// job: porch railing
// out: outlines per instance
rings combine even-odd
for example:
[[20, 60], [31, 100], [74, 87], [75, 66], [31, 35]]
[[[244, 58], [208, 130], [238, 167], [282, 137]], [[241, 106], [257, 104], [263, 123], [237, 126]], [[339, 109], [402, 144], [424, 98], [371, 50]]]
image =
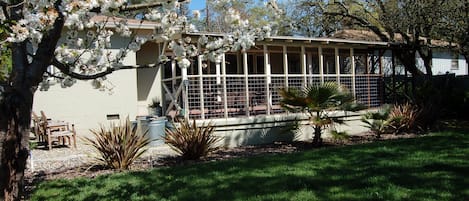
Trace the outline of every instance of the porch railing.
[[[308, 85], [321, 83], [322, 80], [326, 82], [331, 81], [338, 82], [351, 90], [354, 94], [357, 101], [369, 107], [376, 107], [381, 105], [383, 101], [382, 86], [383, 76], [374, 74], [340, 75], [307, 75], [271, 75], [228, 75], [224, 76], [208, 75], [189, 75], [186, 83], [182, 82], [181, 77], [162, 80], [166, 94], [165, 93], [164, 107], [167, 116], [182, 116], [187, 111], [190, 118], [199, 119], [227, 118], [232, 117], [240, 117], [286, 113], [280, 106], [280, 100], [279, 89], [287, 87], [301, 88]], [[184, 98], [184, 90], [188, 90]], [[190, 107], [184, 109], [184, 105]]]

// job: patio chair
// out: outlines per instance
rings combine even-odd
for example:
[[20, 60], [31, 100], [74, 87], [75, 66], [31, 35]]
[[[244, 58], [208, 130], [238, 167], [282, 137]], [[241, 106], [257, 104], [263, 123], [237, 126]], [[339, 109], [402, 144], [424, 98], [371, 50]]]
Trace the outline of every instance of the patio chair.
[[70, 126], [68, 122], [60, 121], [56, 121], [48, 120], [44, 112], [42, 111], [41, 110], [42, 118], [42, 128], [44, 131], [48, 145], [49, 150], [53, 149], [52, 148], [52, 140], [55, 139], [60, 143], [61, 141], [64, 146], [66, 141], [68, 141], [68, 145], [72, 147], [72, 139], [73, 141], [73, 148], [76, 148], [76, 132], [73, 123], [70, 128]]
[[44, 135], [44, 131], [42, 125], [41, 119], [33, 110], [32, 112], [32, 116], [33, 124], [32, 131], [39, 142], [43, 142], [45, 140]]

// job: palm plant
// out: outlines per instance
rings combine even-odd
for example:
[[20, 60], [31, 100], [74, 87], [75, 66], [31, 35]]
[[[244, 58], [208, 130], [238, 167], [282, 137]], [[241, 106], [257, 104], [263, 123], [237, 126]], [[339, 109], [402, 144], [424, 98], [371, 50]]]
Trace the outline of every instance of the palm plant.
[[364, 127], [369, 128], [371, 132], [375, 134], [376, 138], [380, 138], [382, 134], [389, 130], [389, 126], [392, 122], [392, 120], [388, 117], [390, 117], [391, 107], [390, 105], [384, 105], [382, 108], [375, 112], [367, 112], [364, 116], [363, 115], [361, 120], [364, 124]]
[[348, 111], [356, 111], [362, 108], [360, 105], [354, 102], [353, 95], [345, 88], [333, 82], [327, 82], [323, 84], [308, 86], [301, 90], [294, 88], [289, 88], [280, 90], [280, 94], [282, 97], [281, 103], [282, 107], [289, 111], [296, 112], [305, 112], [310, 118], [310, 123], [314, 130], [313, 145], [322, 145], [322, 139], [321, 137], [323, 129], [334, 126], [334, 125], [344, 123], [341, 119], [337, 117], [330, 116], [330, 112], [339, 110]]

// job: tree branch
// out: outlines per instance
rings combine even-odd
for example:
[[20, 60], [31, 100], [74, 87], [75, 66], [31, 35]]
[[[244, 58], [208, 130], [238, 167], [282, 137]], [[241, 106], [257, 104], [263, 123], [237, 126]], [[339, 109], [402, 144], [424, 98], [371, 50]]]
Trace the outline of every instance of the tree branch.
[[117, 68], [108, 67], [106, 70], [93, 74], [87, 75], [82, 74], [71, 71], [70, 70], [71, 65], [65, 64], [61, 62], [54, 58], [51, 64], [52, 65], [56, 67], [63, 73], [73, 78], [81, 80], [90, 80], [99, 78], [110, 74], [117, 70], [136, 69], [152, 68], [159, 67], [162, 62], [152, 64], [138, 65], [133, 65], [135, 66], [130, 65], [120, 66]]
[[[134, 11], [150, 8], [161, 7], [163, 4], [163, 2], [154, 2], [152, 3], [145, 3], [133, 5], [125, 5], [117, 9], [119, 12]], [[89, 10], [92, 12], [100, 13], [101, 12], [101, 8], [99, 7]], [[188, 2], [188, 0], [176, 0], [180, 3]], [[167, 2], [170, 2], [170, 0], [167, 0]]]
[[59, 39], [60, 39], [62, 31], [65, 21], [65, 19], [62, 13], [59, 8], [62, 2], [63, 1], [59, 0], [55, 2], [54, 6], [59, 16], [55, 20], [53, 26], [44, 36], [38, 46], [35, 56], [33, 60], [29, 66], [27, 74], [27, 81], [29, 86], [37, 86], [42, 80], [43, 73], [47, 70], [47, 68], [50, 64], [50, 62], [54, 56], [54, 52]]
[[360, 26], [370, 29], [373, 32], [384, 42], [388, 42], [389, 41], [389, 37], [385, 34], [377, 27], [373, 25], [369, 22], [362, 18], [358, 16], [353, 15], [348, 13], [332, 12], [329, 12], [328, 11], [324, 12], [325, 15], [336, 16], [341, 16], [349, 18], [354, 20], [358, 22]]

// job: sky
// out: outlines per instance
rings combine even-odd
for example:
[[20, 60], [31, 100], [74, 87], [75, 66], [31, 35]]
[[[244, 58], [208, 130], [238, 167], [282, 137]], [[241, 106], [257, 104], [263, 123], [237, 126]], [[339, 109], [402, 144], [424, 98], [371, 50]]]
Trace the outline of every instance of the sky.
[[205, 8], [205, 0], [191, 0], [191, 1], [189, 5], [189, 10], [200, 10]]

